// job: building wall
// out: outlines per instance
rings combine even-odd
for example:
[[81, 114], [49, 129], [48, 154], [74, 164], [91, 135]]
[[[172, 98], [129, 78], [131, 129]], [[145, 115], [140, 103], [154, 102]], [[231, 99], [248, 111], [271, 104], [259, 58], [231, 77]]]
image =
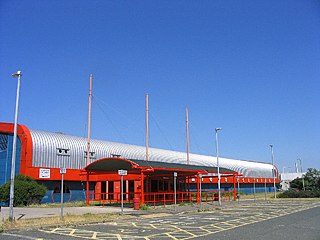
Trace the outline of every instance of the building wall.
[[[59, 133], [53, 133], [40, 131], [30, 130], [33, 145], [32, 160], [32, 167], [38, 167], [59, 168], [63, 166], [69, 169], [83, 169], [86, 165], [86, 157], [87, 145], [86, 138], [77, 137]], [[99, 159], [111, 157], [114, 155], [119, 155], [123, 158], [141, 160], [145, 160], [145, 147], [106, 141], [91, 139], [90, 148], [91, 163]], [[272, 178], [272, 164], [252, 161], [239, 160], [235, 159], [219, 158], [220, 167], [230, 169], [248, 177]], [[153, 148], [149, 148], [149, 161], [157, 161], [162, 162], [186, 164], [186, 153]], [[204, 166], [217, 167], [217, 159], [212, 156], [208, 156], [197, 154], [190, 154], [190, 164]]]
[[[47, 186], [48, 190], [43, 202], [59, 201], [60, 197], [56, 187], [60, 184], [61, 175], [59, 170], [61, 166], [67, 168], [65, 176], [65, 181], [66, 187], [69, 191], [66, 196], [66, 201], [72, 200], [84, 200], [83, 187], [83, 183], [85, 179], [81, 173], [82, 168], [86, 167], [86, 139], [84, 138], [62, 134], [31, 130], [22, 125], [18, 125], [17, 157], [16, 160], [16, 175], [21, 174], [30, 176]], [[101, 158], [109, 157], [113, 154], [117, 154], [129, 159], [144, 159], [145, 153], [145, 147], [97, 140], [91, 140], [91, 163]], [[241, 185], [248, 183], [254, 178], [262, 178], [268, 181], [268, 185], [272, 179], [272, 164], [254, 162], [232, 159], [220, 158], [220, 167], [228, 168], [243, 174]], [[5, 123], [0, 123], [0, 184], [7, 182], [10, 178], [13, 131], [13, 124]], [[156, 161], [180, 163], [186, 164], [186, 153], [150, 148], [149, 161]], [[204, 166], [216, 166], [216, 158], [211, 156], [207, 156], [196, 154], [190, 154], [190, 164]], [[207, 183], [209, 189], [216, 189], [209, 183], [216, 180], [208, 178], [202, 187], [206, 187]], [[234, 189], [228, 182], [222, 182], [222, 189]], [[92, 181], [99, 182], [106, 176], [92, 176]], [[44, 171], [49, 171], [49, 177], [45, 177], [40, 173]], [[251, 190], [248, 184], [248, 188], [244, 186], [243, 191]], [[92, 182], [90, 189], [94, 189], [94, 182]]]

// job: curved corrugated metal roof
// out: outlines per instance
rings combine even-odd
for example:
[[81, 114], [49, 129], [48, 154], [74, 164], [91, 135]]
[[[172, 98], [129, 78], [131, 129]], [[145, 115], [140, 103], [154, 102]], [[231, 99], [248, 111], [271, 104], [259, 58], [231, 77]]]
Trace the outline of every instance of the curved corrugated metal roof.
[[[35, 130], [30, 130], [33, 144], [33, 160], [32, 162], [34, 167], [45, 167], [56, 168], [65, 167], [71, 169], [83, 169], [86, 165], [85, 151], [87, 151], [87, 142], [86, 138], [79, 137], [57, 133], [47, 132]], [[110, 157], [114, 154], [121, 155], [122, 158], [145, 160], [145, 148], [146, 147], [113, 142], [97, 140], [92, 139], [90, 145], [90, 151], [95, 153], [92, 162], [98, 159]], [[256, 162], [224, 158], [219, 157], [220, 167], [221, 167], [233, 170], [248, 177], [253, 177], [272, 178], [272, 164]], [[173, 151], [153, 148], [149, 148], [149, 161], [158, 161], [162, 162], [186, 164], [186, 153], [182, 152]], [[202, 166], [216, 166], [216, 157], [197, 154], [190, 154], [190, 164]], [[68, 154], [66, 155], [57, 155], [57, 149], [69, 149]]]

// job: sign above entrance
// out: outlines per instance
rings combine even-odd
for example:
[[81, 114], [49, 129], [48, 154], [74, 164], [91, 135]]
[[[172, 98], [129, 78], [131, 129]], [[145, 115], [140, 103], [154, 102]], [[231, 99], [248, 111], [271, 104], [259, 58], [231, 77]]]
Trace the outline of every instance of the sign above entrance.
[[39, 171], [39, 178], [50, 178], [50, 169], [46, 169], [40, 168]]
[[118, 175], [122, 176], [127, 175], [127, 170], [118, 170]]

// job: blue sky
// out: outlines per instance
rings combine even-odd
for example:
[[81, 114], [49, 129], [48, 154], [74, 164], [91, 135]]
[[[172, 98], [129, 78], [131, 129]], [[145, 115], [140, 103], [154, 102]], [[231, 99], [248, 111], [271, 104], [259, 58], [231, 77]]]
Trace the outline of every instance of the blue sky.
[[320, 2], [315, 0], [249, 1], [224, 0], [218, 1], [43, 1], [1, 0], [0, 5], [0, 122], [13, 122], [16, 87], [16, 80], [10, 77], [12, 72], [23, 70], [19, 122], [33, 129], [63, 132], [74, 135], [86, 136], [89, 77], [93, 73], [92, 138], [145, 145], [145, 93], [149, 92], [150, 124], [150, 145], [153, 147], [185, 151], [185, 106], [189, 106], [191, 152], [215, 156], [214, 127], [222, 127], [219, 137], [220, 154], [224, 157], [265, 162], [271, 161], [269, 144], [274, 144], [275, 162], [281, 172], [284, 166], [292, 171], [297, 158], [301, 158], [304, 168], [312, 167], [320, 168], [320, 129], [319, 125], [320, 111], [319, 104], [320, 80]]

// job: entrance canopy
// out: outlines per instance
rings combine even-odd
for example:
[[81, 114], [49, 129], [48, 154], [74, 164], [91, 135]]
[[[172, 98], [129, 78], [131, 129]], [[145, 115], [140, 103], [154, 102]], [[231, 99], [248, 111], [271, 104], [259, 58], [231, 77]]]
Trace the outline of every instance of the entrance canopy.
[[[201, 183], [204, 178], [212, 177], [218, 171], [218, 167], [205, 166], [182, 164], [166, 162], [141, 160], [113, 157], [100, 159], [86, 166], [84, 171], [87, 176], [86, 187], [86, 200], [88, 205], [91, 199], [101, 201], [106, 201], [119, 200], [120, 193], [120, 189], [126, 189], [126, 195], [129, 198], [137, 198], [141, 200], [141, 204], [148, 202], [152, 202], [155, 204], [160, 201], [167, 202], [173, 202], [173, 194], [174, 182], [178, 181], [178, 197], [191, 201], [194, 191], [191, 191], [192, 186], [197, 188], [197, 201], [200, 202], [201, 193], [200, 195]], [[127, 170], [127, 174], [124, 179], [127, 184], [123, 184], [123, 178], [121, 178], [122, 183], [119, 182], [118, 170]], [[96, 175], [95, 179], [96, 183], [94, 191], [90, 193], [90, 176]], [[235, 176], [237, 172], [224, 168], [219, 168], [219, 172], [223, 174], [229, 174]], [[233, 176], [233, 183], [235, 187], [235, 179]]]
[[[88, 165], [84, 169], [85, 171], [93, 173], [93, 172], [100, 173], [115, 172], [121, 169], [126, 170], [130, 173], [139, 172], [146, 172], [150, 173], [154, 172], [166, 174], [166, 173], [175, 172], [189, 174], [200, 174], [217, 173], [217, 167], [202, 166], [196, 165], [181, 164], [164, 162], [152, 161], [140, 160], [120, 158], [104, 158], [96, 161]], [[235, 172], [229, 169], [224, 168], [220, 168], [220, 173], [227, 173], [234, 174]]]

